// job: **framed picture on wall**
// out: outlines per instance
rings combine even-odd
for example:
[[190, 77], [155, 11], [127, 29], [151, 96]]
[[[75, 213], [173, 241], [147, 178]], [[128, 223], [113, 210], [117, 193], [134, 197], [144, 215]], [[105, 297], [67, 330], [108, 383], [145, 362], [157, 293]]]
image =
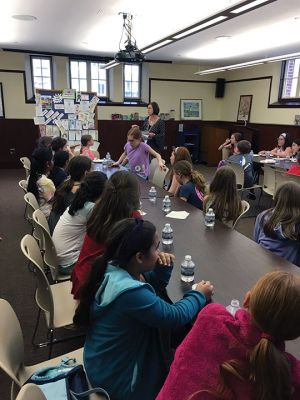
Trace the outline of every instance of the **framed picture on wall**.
[[251, 109], [252, 101], [252, 95], [241, 95], [240, 97], [238, 111], [237, 118], [237, 122], [240, 123], [245, 123], [249, 122]]
[[4, 106], [3, 93], [3, 86], [1, 82], [0, 85], [0, 118], [5, 118]]
[[202, 118], [202, 99], [180, 99], [180, 118], [183, 120], [201, 120]]

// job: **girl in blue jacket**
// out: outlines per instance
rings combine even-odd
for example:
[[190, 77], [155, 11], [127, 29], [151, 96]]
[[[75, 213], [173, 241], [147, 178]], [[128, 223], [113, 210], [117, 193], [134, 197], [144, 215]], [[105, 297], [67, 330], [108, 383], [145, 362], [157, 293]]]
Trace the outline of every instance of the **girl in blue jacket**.
[[89, 379], [93, 387], [100, 386], [106, 389], [114, 400], [154, 400], [166, 377], [172, 358], [172, 353], [167, 351], [164, 345], [169, 332], [188, 323], [195, 317], [212, 295], [213, 287], [210, 282], [201, 281], [195, 290], [187, 292], [183, 299], [174, 304], [169, 304], [157, 296], [156, 292], [166, 287], [171, 276], [173, 255], [158, 252], [159, 239], [153, 224], [147, 221], [129, 218], [117, 223], [112, 229], [108, 237], [105, 254], [97, 259], [85, 287], [82, 288], [80, 302], [74, 318], [76, 324], [89, 326], [84, 349], [84, 365]]

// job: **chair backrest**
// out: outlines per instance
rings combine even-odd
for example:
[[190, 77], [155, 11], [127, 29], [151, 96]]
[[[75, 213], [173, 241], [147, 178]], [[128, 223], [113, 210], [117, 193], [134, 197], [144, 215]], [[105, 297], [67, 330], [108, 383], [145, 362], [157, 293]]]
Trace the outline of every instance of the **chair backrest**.
[[227, 165], [231, 168], [232, 168], [236, 176], [236, 180], [237, 186], [243, 188], [244, 184], [244, 170], [242, 166], [229, 160], [226, 160], [226, 165]]
[[21, 189], [25, 192], [26, 195], [27, 192], [27, 181], [25, 180], [20, 180], [18, 184]]
[[24, 199], [27, 205], [26, 210], [26, 219], [29, 219], [27, 220], [32, 221], [32, 215], [35, 210], [39, 209], [39, 205], [35, 196], [31, 192], [27, 192], [24, 196]]
[[100, 155], [98, 151], [96, 150], [91, 150], [96, 158], [99, 159], [100, 157]]
[[46, 218], [44, 214], [40, 210], [36, 210], [33, 215], [34, 226], [41, 229], [43, 237], [43, 244], [44, 256], [44, 260], [45, 264], [49, 267], [52, 277], [55, 281], [58, 279], [59, 269], [56, 250], [50, 232], [49, 226]]
[[264, 167], [263, 187], [263, 191], [270, 195], [274, 196], [275, 190], [275, 168], [265, 164]]
[[232, 227], [234, 229], [235, 229], [242, 216], [250, 209], [250, 205], [247, 201], [243, 200], [242, 201], [242, 210], [240, 214], [235, 221]]
[[0, 367], [18, 386], [22, 385], [17, 377], [19, 369], [21, 368], [24, 358], [24, 342], [21, 327], [17, 317], [11, 305], [5, 299], [0, 299], [0, 340], [1, 344], [0, 349]]
[[17, 400], [47, 400], [40, 388], [36, 385], [31, 383], [28, 383], [22, 387], [16, 399]]
[[149, 177], [148, 177], [151, 182], [153, 178], [153, 176], [155, 171], [158, 166], [158, 162], [156, 158], [153, 158], [150, 163], [150, 170]]
[[288, 179], [282, 171], [275, 170], [275, 193], [279, 187], [280, 186], [286, 182], [287, 182]]
[[29, 158], [27, 157], [21, 157], [20, 160], [23, 165], [24, 169], [25, 169], [26, 177], [27, 179], [30, 174], [31, 166], [31, 162]]
[[157, 167], [154, 173], [152, 180], [153, 183], [159, 187], [162, 188], [164, 187], [164, 181], [167, 174], [169, 170], [167, 167], [163, 167], [165, 168], [162, 170], [161, 169]]
[[47, 313], [48, 318], [46, 318], [49, 329], [53, 326], [54, 306], [52, 294], [48, 280], [43, 270], [43, 261], [39, 247], [36, 241], [33, 236], [27, 234], [22, 238], [21, 243], [21, 249], [26, 258], [34, 265], [34, 272], [36, 276], [37, 282], [36, 296], [35, 297], [37, 304], [43, 311]]
[[[44, 252], [45, 250], [45, 244], [44, 229], [46, 229], [49, 233], [50, 235], [50, 231], [47, 219], [43, 213], [39, 208], [37, 211], [36, 209], [32, 215], [34, 229], [33, 236], [37, 239], [39, 244], [40, 250]], [[40, 226], [43, 225], [43, 228]]]

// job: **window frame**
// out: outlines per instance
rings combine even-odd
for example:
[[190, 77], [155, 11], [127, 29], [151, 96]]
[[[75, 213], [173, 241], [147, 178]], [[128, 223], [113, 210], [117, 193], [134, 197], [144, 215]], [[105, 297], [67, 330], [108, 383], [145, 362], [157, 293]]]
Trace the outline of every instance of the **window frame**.
[[[122, 71], [123, 89], [123, 101], [127, 103], [130, 102], [141, 102], [141, 98], [142, 92], [141, 94], [142, 84], [142, 64], [136, 64], [124, 63], [122, 66]], [[139, 67], [139, 81], [138, 79], [139, 89], [138, 87], [139, 96], [137, 97], [126, 97], [125, 94], [125, 66], [127, 65], [132, 66], [134, 65]]]
[[[281, 71], [279, 88], [279, 92], [278, 101], [283, 104], [296, 103], [300, 103], [300, 95], [299, 93], [299, 97], [283, 97], [283, 92], [285, 84], [285, 82], [287, 78], [285, 78], [286, 70], [288, 63], [288, 62], [292, 60], [293, 59], [289, 59], [282, 62]], [[300, 86], [300, 71], [299, 74], [297, 86]]]
[[[91, 68], [91, 63], [105, 64], [105, 61], [97, 60], [95, 60], [91, 58], [87, 59], [83, 58], [77, 58], [71, 57], [73, 58], [69, 58], [68, 69], [69, 67], [69, 82], [70, 88], [72, 88], [72, 84], [71, 65], [71, 61], [81, 62], [85, 62], [86, 63], [87, 71], [87, 92], [92, 92], [92, 88], [91, 90], [92, 85]], [[106, 82], [107, 92], [106, 96], [101, 96], [97, 95], [101, 102], [102, 101], [109, 101], [109, 75], [108, 70], [105, 70], [106, 74]]]
[[53, 90], [54, 86], [53, 73], [53, 61], [51, 56], [35, 55], [30, 55], [30, 65], [32, 89], [33, 97], [35, 97], [34, 77], [33, 64], [33, 59], [48, 60], [50, 61], [50, 71], [51, 77], [50, 75], [51, 88], [36, 88], [38, 89], [49, 90]]

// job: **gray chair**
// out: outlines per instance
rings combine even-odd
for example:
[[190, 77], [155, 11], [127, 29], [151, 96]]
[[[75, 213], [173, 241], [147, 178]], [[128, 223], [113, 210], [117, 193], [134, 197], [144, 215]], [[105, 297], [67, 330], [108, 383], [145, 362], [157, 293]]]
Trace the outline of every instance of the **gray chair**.
[[267, 194], [273, 197], [274, 197], [275, 191], [275, 169], [273, 166], [267, 165], [265, 164], [263, 168], [264, 172], [263, 181], [263, 191]]
[[[37, 287], [35, 295], [36, 303], [39, 309], [35, 328], [32, 339], [32, 343], [39, 347], [49, 346], [49, 359], [51, 356], [52, 348], [53, 344], [65, 340], [76, 337], [74, 336], [61, 339], [54, 339], [54, 333], [55, 329], [68, 326], [72, 324], [75, 310], [77, 306], [77, 301], [73, 299], [73, 295], [71, 293], [72, 286], [71, 281], [67, 281], [50, 285], [43, 269], [43, 261], [40, 250], [36, 241], [33, 236], [26, 234], [21, 241], [21, 249], [25, 257], [32, 263], [37, 282]], [[48, 333], [48, 342], [37, 344], [35, 342], [35, 338], [39, 324], [41, 312], [44, 312]]]
[[152, 178], [151, 182], [157, 186], [161, 188], [164, 188], [164, 184], [165, 178], [169, 170], [166, 165], [162, 171], [158, 166], [156, 169]]
[[[11, 392], [11, 400], [15, 400], [20, 388], [29, 378], [33, 373], [39, 369], [59, 364], [62, 358], [65, 356], [76, 359], [77, 363], [82, 364], [83, 358], [83, 350], [82, 348], [75, 351], [35, 365], [27, 366], [24, 365], [24, 345], [23, 336], [20, 324], [14, 311], [10, 304], [5, 299], [0, 299], [0, 340], [1, 344], [0, 349], [0, 368], [12, 379]], [[31, 400], [37, 400], [37, 397], [31, 397]]]
[[39, 209], [39, 205], [37, 200], [35, 196], [31, 192], [27, 192], [24, 196], [25, 203], [25, 218], [33, 227], [33, 218], [32, 216], [34, 211]]
[[42, 391], [37, 385], [30, 383], [28, 383], [22, 387], [16, 399], [17, 400], [47, 400]]
[[239, 222], [244, 214], [246, 214], [250, 208], [250, 204], [247, 201], [243, 200], [242, 201], [242, 210], [240, 214], [235, 221], [232, 227], [232, 229], [236, 229], [236, 226], [237, 228]]
[[158, 162], [156, 158], [153, 158], [150, 163], [150, 169], [149, 178], [148, 176], [149, 181], [152, 181], [154, 174], [155, 171], [158, 166]]
[[27, 179], [29, 177], [31, 168], [31, 162], [29, 158], [27, 157], [21, 157], [20, 160], [25, 170], [26, 178]]

